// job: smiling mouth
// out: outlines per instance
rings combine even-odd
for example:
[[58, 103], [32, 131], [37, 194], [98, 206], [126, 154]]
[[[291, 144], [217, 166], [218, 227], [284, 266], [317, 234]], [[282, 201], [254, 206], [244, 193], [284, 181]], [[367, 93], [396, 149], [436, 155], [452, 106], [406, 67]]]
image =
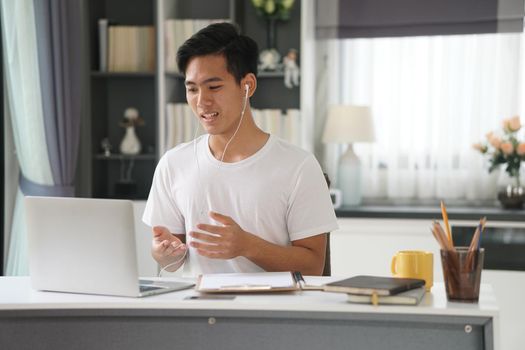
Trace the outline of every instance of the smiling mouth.
[[205, 113], [201, 114], [201, 118], [205, 120], [206, 121], [211, 121], [215, 120], [218, 116], [219, 115], [218, 112], [213, 112], [211, 113]]

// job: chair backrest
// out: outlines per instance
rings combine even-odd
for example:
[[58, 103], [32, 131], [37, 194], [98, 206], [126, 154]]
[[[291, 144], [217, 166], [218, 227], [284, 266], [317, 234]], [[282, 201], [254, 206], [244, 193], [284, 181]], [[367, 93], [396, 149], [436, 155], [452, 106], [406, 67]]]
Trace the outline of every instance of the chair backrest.
[[331, 276], [331, 265], [330, 246], [330, 231], [329, 233], [328, 231], [327, 236], [325, 255], [325, 262], [323, 271], [322, 276]]
[[[331, 264], [330, 243], [330, 232], [328, 232], [326, 236], [326, 241], [325, 258], [325, 262], [323, 271], [322, 276], [331, 276]], [[331, 182], [327, 174], [323, 173], [328, 186], [329, 188]]]

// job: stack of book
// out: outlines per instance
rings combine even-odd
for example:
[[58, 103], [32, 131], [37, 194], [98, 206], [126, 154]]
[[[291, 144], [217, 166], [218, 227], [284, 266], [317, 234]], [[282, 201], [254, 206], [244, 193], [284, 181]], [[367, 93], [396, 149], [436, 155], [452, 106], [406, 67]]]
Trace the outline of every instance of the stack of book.
[[387, 277], [382, 277], [361, 275], [326, 284], [323, 289], [328, 292], [338, 292], [347, 293], [348, 297], [348, 301], [353, 303], [384, 304], [418, 305], [425, 294], [425, 281], [418, 279]]
[[109, 25], [108, 19], [99, 19], [99, 61], [100, 71], [119, 72], [153, 72], [155, 68], [156, 53], [155, 38], [155, 30], [153, 26], [139, 26]]
[[[168, 103], [166, 109], [166, 143], [163, 150], [166, 151], [181, 143], [188, 142], [201, 135], [204, 133], [203, 128], [198, 125], [199, 121], [194, 115], [191, 109], [187, 103]], [[197, 129], [197, 135], [195, 133]]]
[[[191, 141], [195, 137], [202, 135], [206, 131], [198, 125], [198, 121], [187, 103], [169, 103], [166, 107], [166, 127], [165, 142], [163, 153], [181, 143]], [[251, 109], [255, 123], [263, 130], [271, 134], [279, 137], [297, 146], [301, 146], [301, 137], [300, 132], [301, 128], [300, 109], [289, 109], [284, 112], [278, 109]]]

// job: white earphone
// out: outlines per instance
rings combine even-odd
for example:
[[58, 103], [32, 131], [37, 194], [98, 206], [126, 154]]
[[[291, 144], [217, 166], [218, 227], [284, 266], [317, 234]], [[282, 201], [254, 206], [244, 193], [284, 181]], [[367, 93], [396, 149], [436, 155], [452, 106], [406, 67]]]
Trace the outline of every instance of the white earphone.
[[248, 98], [249, 90], [249, 84], [245, 84], [245, 100], [244, 105], [246, 105], [246, 102]]
[[221, 165], [224, 161], [224, 157], [226, 153], [226, 151], [229, 145], [233, 139], [236, 135], [240, 127], [243, 120], [247, 104], [249, 91], [249, 84], [246, 83], [244, 86], [245, 86], [245, 95], [241, 113], [239, 122], [236, 129], [234, 133], [226, 144], [221, 158]]

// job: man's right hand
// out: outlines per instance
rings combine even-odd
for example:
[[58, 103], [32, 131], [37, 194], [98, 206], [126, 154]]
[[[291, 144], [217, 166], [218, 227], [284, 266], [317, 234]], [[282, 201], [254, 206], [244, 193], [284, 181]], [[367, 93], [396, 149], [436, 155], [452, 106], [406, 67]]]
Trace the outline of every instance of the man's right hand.
[[184, 262], [183, 257], [187, 249], [186, 245], [165, 227], [161, 226], [155, 226], [153, 229], [152, 252], [152, 256], [159, 264], [163, 268], [178, 261], [179, 263], [172, 265], [165, 270], [172, 272], [177, 270]]

